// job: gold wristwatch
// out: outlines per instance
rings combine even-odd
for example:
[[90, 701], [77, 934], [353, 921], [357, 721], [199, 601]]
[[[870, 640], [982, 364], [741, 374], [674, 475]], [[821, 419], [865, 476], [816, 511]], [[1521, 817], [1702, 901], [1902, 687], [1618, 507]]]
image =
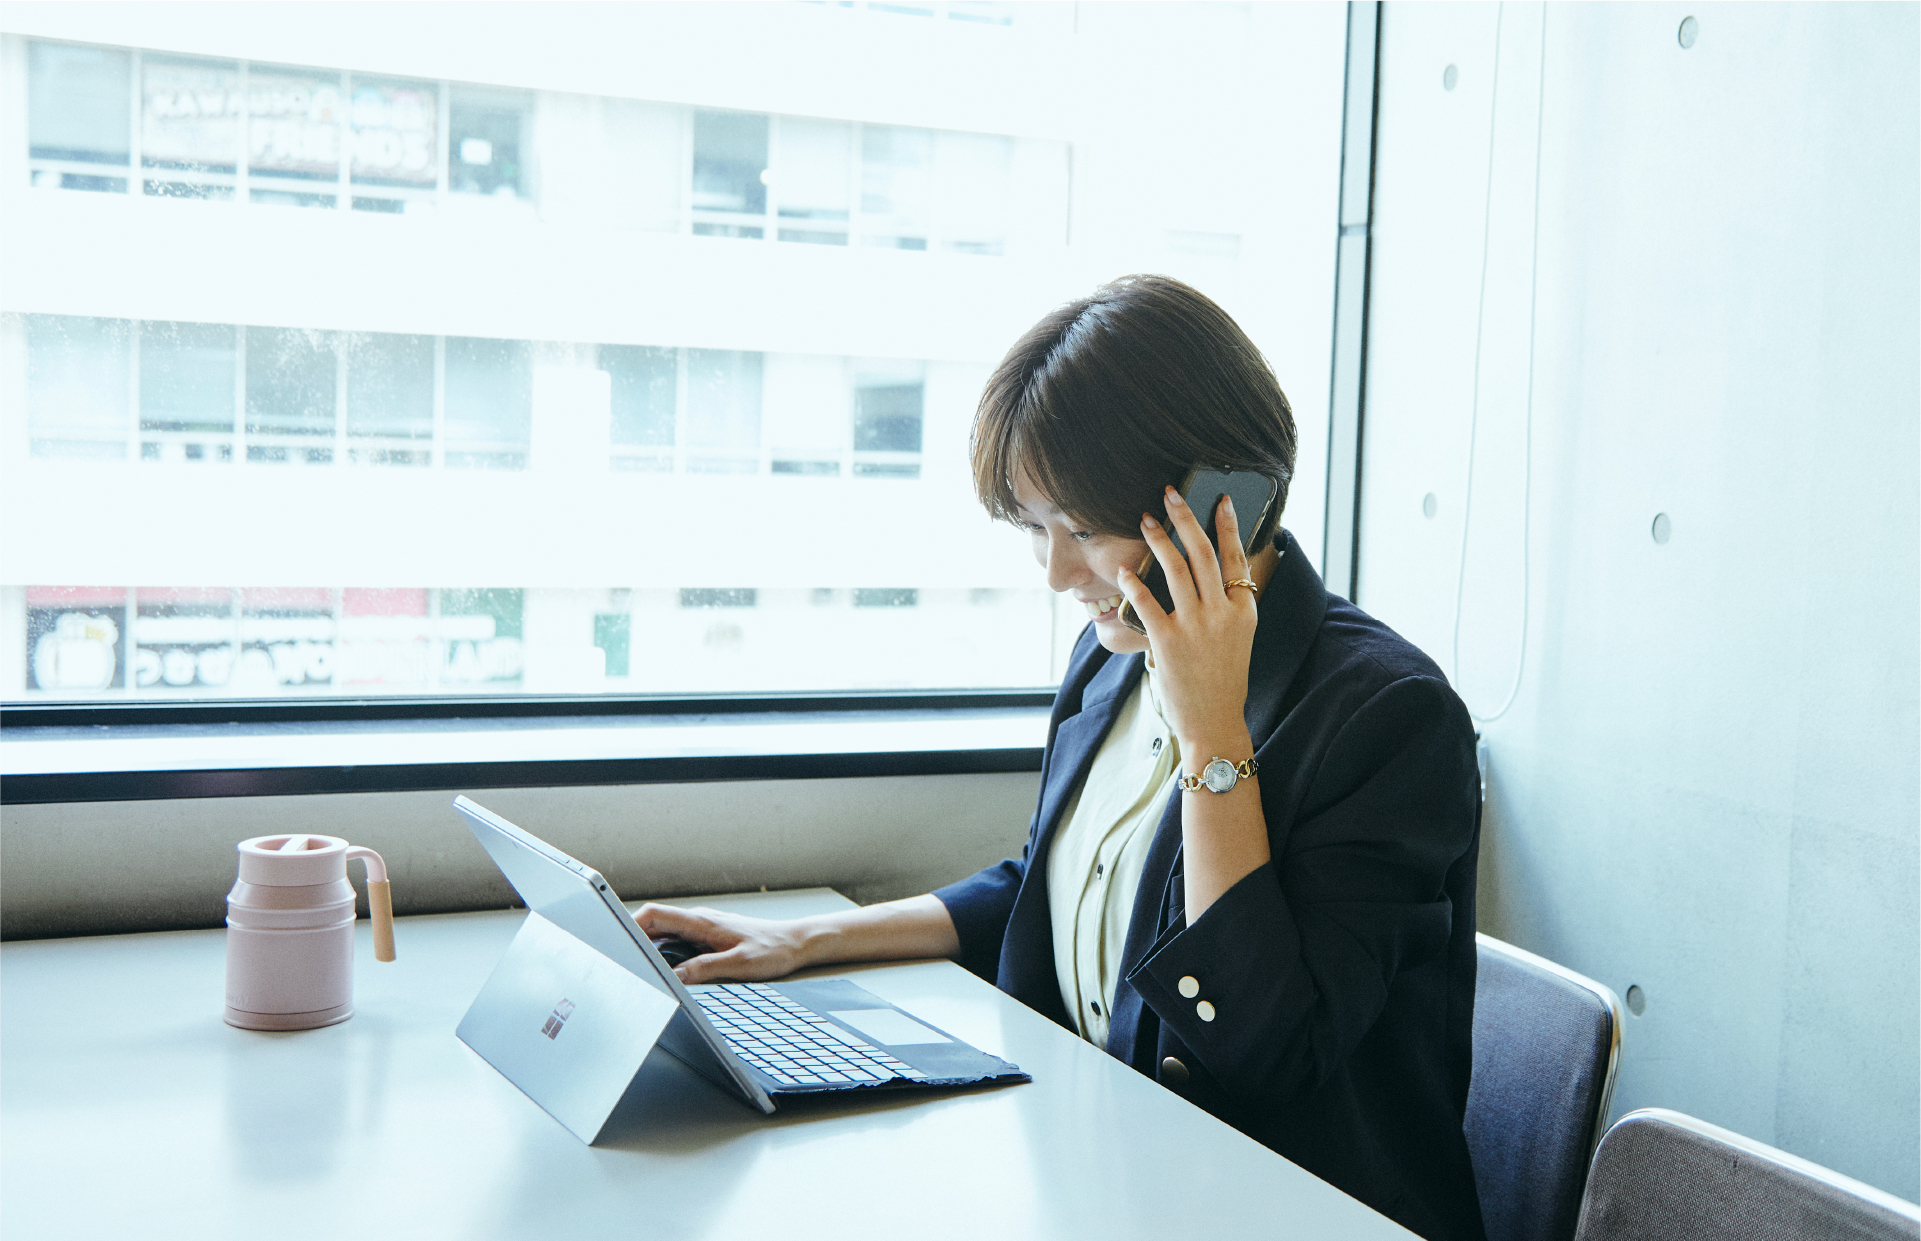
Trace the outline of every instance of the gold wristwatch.
[[1184, 776], [1177, 781], [1180, 788], [1186, 791], [1194, 791], [1203, 787], [1217, 794], [1230, 792], [1241, 779], [1253, 776], [1258, 770], [1258, 763], [1251, 757], [1237, 765], [1217, 756], [1209, 760], [1198, 774]]

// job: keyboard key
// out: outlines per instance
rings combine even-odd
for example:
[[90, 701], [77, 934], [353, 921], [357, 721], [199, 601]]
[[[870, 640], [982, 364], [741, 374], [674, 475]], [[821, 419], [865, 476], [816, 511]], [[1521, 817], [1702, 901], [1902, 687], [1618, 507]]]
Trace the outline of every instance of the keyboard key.
[[929, 1080], [926, 1076], [864, 1040], [762, 984], [716, 986], [699, 994], [714, 1028], [724, 1035], [741, 1059], [782, 1085], [876, 1084], [894, 1080]]

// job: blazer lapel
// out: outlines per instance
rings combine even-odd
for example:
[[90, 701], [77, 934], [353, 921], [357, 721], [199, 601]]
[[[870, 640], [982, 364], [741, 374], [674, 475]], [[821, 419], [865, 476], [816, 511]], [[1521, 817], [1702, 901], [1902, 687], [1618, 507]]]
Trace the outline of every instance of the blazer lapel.
[[1328, 607], [1324, 584], [1290, 533], [1282, 531], [1278, 543], [1283, 555], [1258, 603], [1259, 618], [1250, 662], [1249, 687], [1244, 716], [1257, 750], [1277, 728], [1287, 693], [1320, 628]]
[[1047, 867], [1050, 847], [1067, 802], [1082, 783], [1123, 702], [1141, 675], [1145, 659], [1137, 655], [1107, 660], [1086, 685], [1080, 712], [1062, 719], [1055, 729], [1036, 822], [1035, 839], [1027, 857], [1024, 877], [1009, 918], [997, 979], [1000, 988], [1071, 1029], [1055, 969], [1051, 914], [1047, 896]]

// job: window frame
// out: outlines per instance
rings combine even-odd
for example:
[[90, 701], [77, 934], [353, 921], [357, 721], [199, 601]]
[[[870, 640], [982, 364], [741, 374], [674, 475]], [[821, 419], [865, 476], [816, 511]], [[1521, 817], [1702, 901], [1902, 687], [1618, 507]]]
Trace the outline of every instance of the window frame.
[[[10, 741], [52, 742], [80, 747], [103, 739], [103, 732], [137, 729], [188, 736], [214, 727], [293, 740], [333, 723], [332, 733], [376, 732], [389, 725], [520, 720], [612, 729], [639, 716], [680, 723], [807, 726], [830, 725], [851, 713], [906, 719], [945, 715], [958, 720], [1019, 712], [1037, 720], [1052, 707], [1055, 689], [800, 692], [790, 694], [556, 695], [93, 703], [81, 701], [18, 704], [0, 709], [0, 748]], [[1001, 746], [928, 746], [880, 750], [817, 748], [778, 752], [651, 753], [615, 758], [550, 758], [500, 763], [397, 762], [341, 765], [57, 771], [17, 771], [0, 781], [0, 805], [221, 797], [403, 792], [461, 788], [537, 787], [1040, 772], [1043, 749], [1030, 743]]]

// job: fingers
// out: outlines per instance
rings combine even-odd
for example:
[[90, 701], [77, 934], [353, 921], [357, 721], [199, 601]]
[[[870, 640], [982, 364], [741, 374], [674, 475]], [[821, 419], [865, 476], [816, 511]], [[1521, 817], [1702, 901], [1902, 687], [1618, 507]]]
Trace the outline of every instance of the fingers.
[[687, 930], [694, 924], [694, 919], [681, 908], [651, 903], [644, 903], [633, 915], [636, 922], [642, 930], [650, 935], [683, 934]]
[[[1188, 560], [1191, 566], [1190, 585], [1196, 596], [1211, 599], [1219, 597], [1221, 577], [1220, 564], [1197, 514], [1185, 502], [1171, 485], [1166, 491], [1168, 516], [1174, 524], [1188, 553]], [[1177, 596], [1176, 611], [1181, 606]]]
[[1145, 628], [1151, 640], [1158, 626], [1166, 623], [1167, 615], [1146, 585], [1135, 573], [1131, 567], [1123, 566], [1117, 570], [1117, 584]]
[[714, 948], [730, 947], [738, 943], [741, 937], [738, 931], [723, 924], [714, 916], [715, 911], [702, 908], [690, 910], [672, 906], [649, 903], [643, 905], [633, 916], [643, 931], [651, 936], [671, 935]]
[[691, 957], [673, 969], [684, 984], [694, 984], [723, 980], [752, 980], [753, 973], [748, 967], [749, 954], [744, 943], [722, 952], [704, 954]]
[[1222, 495], [1216, 509], [1216, 529], [1219, 536], [1219, 552], [1223, 582], [1248, 577], [1248, 559], [1242, 545], [1237, 516], [1230, 496]]
[[[1174, 612], [1195, 602], [1194, 576], [1187, 559], [1169, 536], [1166, 529], [1150, 515], [1142, 514], [1142, 535], [1163, 571]], [[1169, 501], [1170, 518], [1175, 512], [1174, 503]]]

